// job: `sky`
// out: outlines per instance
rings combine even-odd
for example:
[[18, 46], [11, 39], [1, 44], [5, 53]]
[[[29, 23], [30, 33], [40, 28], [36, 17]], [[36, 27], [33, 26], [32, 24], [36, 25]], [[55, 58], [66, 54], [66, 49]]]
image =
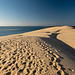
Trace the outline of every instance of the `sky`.
[[42, 26], [47, 26], [62, 25], [75, 25], [75, 0], [0, 0], [0, 26], [39, 26], [37, 25]]

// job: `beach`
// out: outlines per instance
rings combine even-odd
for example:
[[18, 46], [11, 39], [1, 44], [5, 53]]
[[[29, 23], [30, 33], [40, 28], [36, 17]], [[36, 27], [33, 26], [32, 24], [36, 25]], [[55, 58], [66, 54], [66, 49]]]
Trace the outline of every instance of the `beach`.
[[0, 39], [0, 75], [75, 75], [75, 29], [70, 26], [56, 26], [58, 27], [53, 27], [37, 30], [25, 33], [19, 34], [10, 35], [6, 36], [1, 36]]

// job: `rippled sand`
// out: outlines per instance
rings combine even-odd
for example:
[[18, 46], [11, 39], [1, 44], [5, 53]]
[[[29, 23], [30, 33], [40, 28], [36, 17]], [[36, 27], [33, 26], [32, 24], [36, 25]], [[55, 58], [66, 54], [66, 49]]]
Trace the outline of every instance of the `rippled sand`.
[[[75, 67], [73, 63], [72, 65], [72, 61], [66, 56], [65, 56], [64, 52], [63, 54], [62, 51], [51, 44], [50, 44], [46, 42], [50, 40], [48, 40], [46, 41], [41, 38], [42, 37], [30, 36], [25, 36], [25, 34], [21, 34], [15, 37], [13, 35], [13, 38], [10, 38], [0, 41], [0, 75], [69, 75], [67, 74], [71, 75], [75, 75]], [[48, 30], [46, 33], [49, 34]], [[64, 65], [67, 63], [68, 65]], [[69, 66], [70, 63], [71, 66]], [[57, 44], [56, 42], [55, 44]], [[62, 55], [64, 54], [64, 56]]]

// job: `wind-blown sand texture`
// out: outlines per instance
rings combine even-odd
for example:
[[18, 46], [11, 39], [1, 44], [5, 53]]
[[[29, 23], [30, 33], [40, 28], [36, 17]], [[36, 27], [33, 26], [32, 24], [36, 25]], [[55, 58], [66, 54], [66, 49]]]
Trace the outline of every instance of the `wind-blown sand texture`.
[[[74, 42], [75, 44], [75, 35], [74, 37], [75, 30], [68, 26], [65, 26], [61, 27], [57, 27], [47, 28], [39, 30], [26, 33], [13, 35], [6, 36], [0, 37], [0, 67], [0, 75], [75, 75], [75, 46]], [[70, 37], [70, 38], [68, 37], [69, 35]]]

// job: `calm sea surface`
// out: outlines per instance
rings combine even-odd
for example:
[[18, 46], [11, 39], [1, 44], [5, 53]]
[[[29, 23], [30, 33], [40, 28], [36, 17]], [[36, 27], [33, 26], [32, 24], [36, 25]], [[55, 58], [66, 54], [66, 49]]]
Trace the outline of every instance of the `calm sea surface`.
[[42, 29], [47, 27], [43, 26], [6, 26], [8, 27], [4, 26], [0, 26], [0, 36], [12, 35], [13, 34], [18, 34], [27, 32], [37, 30]]

